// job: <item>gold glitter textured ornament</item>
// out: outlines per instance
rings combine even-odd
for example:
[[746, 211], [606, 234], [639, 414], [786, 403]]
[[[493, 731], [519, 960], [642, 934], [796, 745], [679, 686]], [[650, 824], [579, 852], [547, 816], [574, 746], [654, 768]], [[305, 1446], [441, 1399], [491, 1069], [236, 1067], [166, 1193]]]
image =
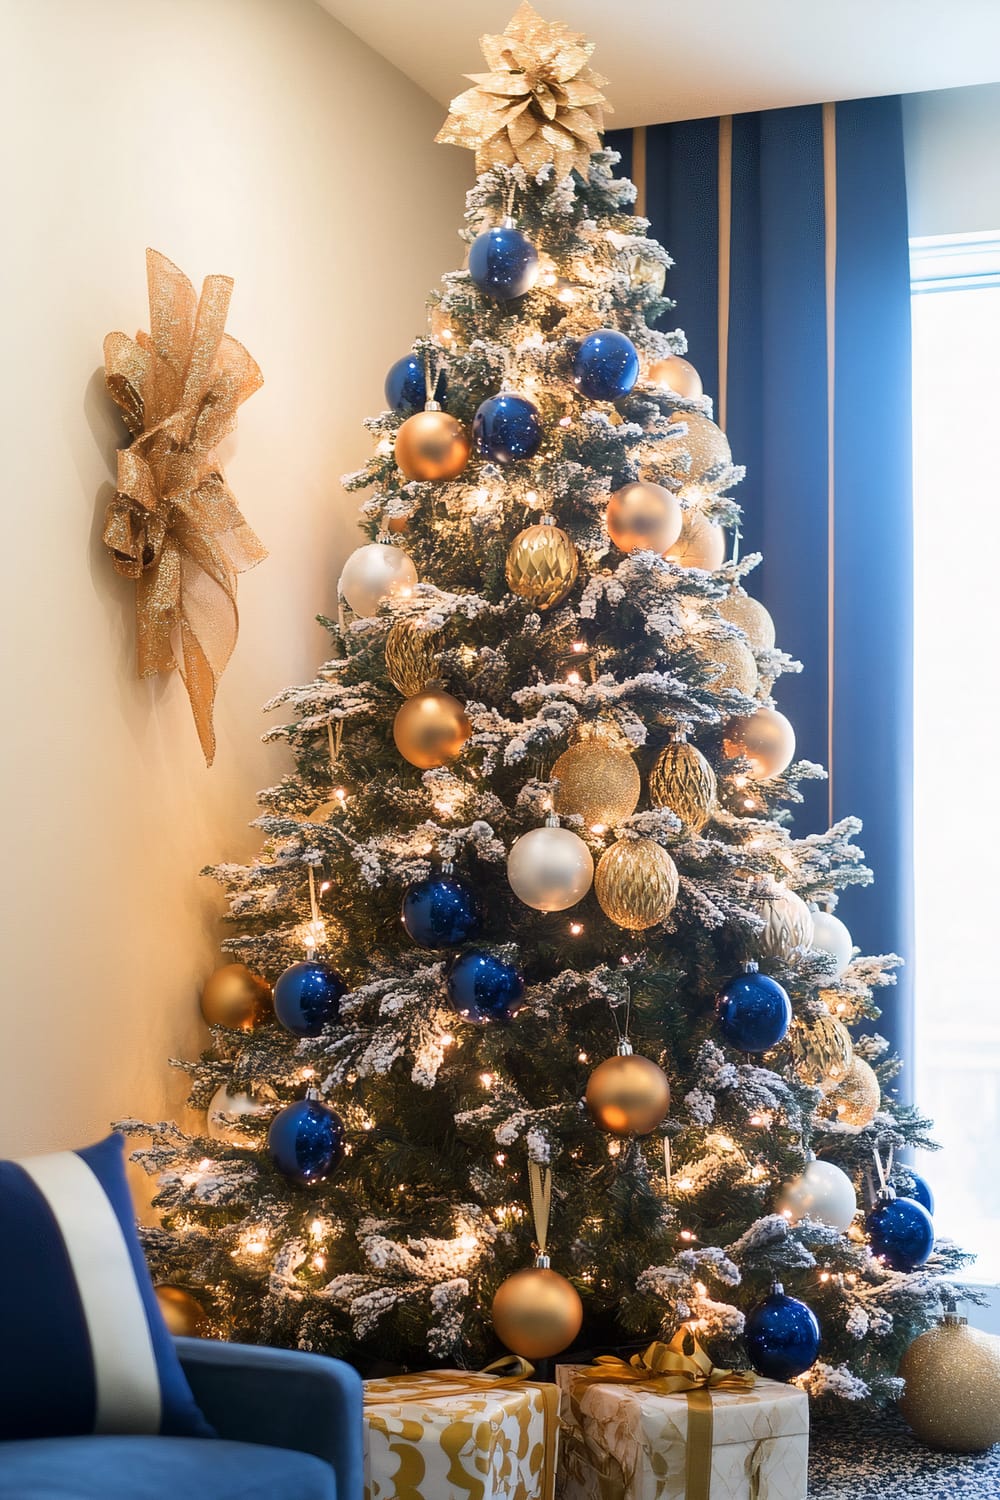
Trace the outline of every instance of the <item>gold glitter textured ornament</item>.
[[206, 981], [201, 998], [202, 1015], [208, 1024], [222, 1026], [232, 1030], [251, 1031], [269, 1007], [272, 987], [242, 963], [231, 963], [219, 967]]
[[669, 1111], [671, 1094], [669, 1082], [663, 1070], [649, 1058], [633, 1053], [630, 1043], [622, 1041], [618, 1055], [598, 1064], [589, 1078], [585, 1096], [588, 1109], [599, 1125], [615, 1135], [647, 1135], [661, 1123]]
[[813, 934], [812, 914], [804, 901], [787, 886], [777, 885], [766, 900], [762, 914], [765, 919], [764, 929], [757, 939], [757, 949], [761, 958], [787, 960], [796, 948], [810, 946]]
[[458, 756], [472, 731], [471, 723], [458, 699], [435, 685], [409, 698], [398, 710], [393, 723], [393, 737], [400, 754], [413, 765], [421, 769], [434, 769], [443, 766]]
[[854, 1050], [850, 1033], [842, 1022], [829, 1015], [822, 1015], [810, 1019], [794, 1021], [787, 1038], [796, 1072], [803, 1082], [827, 1093], [836, 1088], [845, 1080], [853, 1060]]
[[741, 589], [736, 589], [715, 605], [719, 614], [728, 622], [736, 626], [746, 634], [750, 647], [755, 651], [774, 650], [776, 635], [773, 620], [764, 606]]
[[515, 537], [508, 551], [506, 562], [506, 580], [511, 591], [540, 610], [548, 610], [562, 602], [571, 590], [578, 574], [579, 560], [575, 545], [566, 533], [547, 518], [543, 522], [526, 528]]
[[681, 739], [669, 744], [662, 749], [649, 775], [649, 797], [655, 806], [670, 808], [692, 833], [698, 833], [707, 821], [716, 800], [717, 786], [715, 774], [710, 764], [696, 747]]
[[433, 402], [429, 402], [423, 411], [415, 413], [404, 421], [397, 433], [394, 450], [396, 462], [407, 480], [437, 481], [454, 479], [465, 468], [471, 452], [469, 437], [462, 425]]
[[174, 1337], [201, 1337], [207, 1321], [207, 1315], [203, 1305], [190, 1293], [181, 1287], [166, 1284], [155, 1287], [156, 1299], [169, 1332]]
[[703, 386], [700, 376], [695, 368], [690, 362], [678, 355], [670, 355], [650, 365], [647, 377], [650, 382], [685, 398], [695, 398], [703, 395]]
[[617, 925], [632, 931], [644, 930], [665, 920], [675, 904], [679, 882], [677, 869], [669, 853], [650, 838], [622, 839], [605, 851], [598, 863], [594, 879], [595, 894], [603, 911]]
[[703, 647], [705, 660], [720, 669], [710, 685], [716, 691], [727, 689], [736, 691], [752, 698], [758, 689], [759, 677], [756, 661], [748, 645], [735, 635], [719, 640], [712, 640]]
[[881, 1103], [880, 1087], [874, 1071], [866, 1061], [855, 1053], [843, 1083], [826, 1095], [825, 1108], [827, 1112], [833, 1114], [841, 1124], [859, 1129], [864, 1128], [872, 1123]]
[[722, 527], [708, 519], [701, 511], [690, 509], [683, 513], [683, 522], [680, 537], [667, 551], [665, 556], [682, 567], [697, 568], [707, 571], [714, 571], [720, 568], [724, 562], [726, 549], [725, 534]]
[[563, 752], [554, 765], [551, 776], [559, 781], [555, 802], [557, 812], [563, 816], [580, 815], [589, 828], [615, 827], [634, 812], [641, 790], [641, 779], [632, 754], [600, 733], [589, 735]]
[[930, 1447], [961, 1453], [978, 1453], [1000, 1441], [1000, 1339], [968, 1326], [967, 1320], [947, 1311], [938, 1326], [918, 1336], [904, 1354], [897, 1374], [906, 1382], [899, 1409], [918, 1440]]
[[792, 761], [795, 751], [795, 734], [792, 726], [786, 717], [776, 710], [762, 706], [751, 716], [729, 720], [724, 732], [723, 749], [726, 756], [732, 759], [742, 756], [750, 762], [750, 774], [757, 779], [765, 780], [784, 772]]
[[607, 81], [588, 66], [595, 45], [562, 23], [543, 20], [529, 3], [521, 4], [502, 35], [483, 35], [480, 44], [489, 72], [466, 75], [475, 86], [452, 100], [449, 115], [435, 140], [475, 150], [477, 174], [495, 166], [521, 164], [532, 177], [544, 166], [553, 162], [559, 181], [575, 168], [585, 180], [589, 176], [590, 154], [600, 148], [605, 114], [613, 112], [601, 90]]
[[679, 540], [682, 527], [682, 512], [674, 494], [662, 486], [648, 481], [636, 481], [622, 486], [611, 497], [606, 510], [606, 523], [611, 541], [624, 553], [642, 549], [651, 550], [662, 555]]
[[435, 646], [436, 638], [432, 633], [422, 629], [411, 619], [400, 619], [393, 624], [386, 637], [385, 650], [386, 669], [391, 682], [407, 698], [420, 693], [437, 674]]
[[683, 477], [683, 485], [700, 485], [709, 471], [720, 465], [730, 465], [732, 461], [731, 449], [726, 436], [716, 424], [698, 411], [677, 411], [670, 414], [672, 420], [685, 423], [688, 429], [686, 434], [674, 440], [677, 446], [690, 455], [690, 468]]

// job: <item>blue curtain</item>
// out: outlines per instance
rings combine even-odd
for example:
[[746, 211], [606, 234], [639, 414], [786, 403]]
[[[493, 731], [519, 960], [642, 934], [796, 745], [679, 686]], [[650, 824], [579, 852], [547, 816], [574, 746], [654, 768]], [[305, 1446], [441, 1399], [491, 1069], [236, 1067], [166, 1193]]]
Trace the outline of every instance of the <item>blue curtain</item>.
[[[805, 664], [804, 674], [780, 679], [777, 701], [795, 725], [799, 756], [827, 764], [831, 783], [810, 786], [795, 831], [812, 832], [851, 812], [863, 819], [862, 845], [876, 874], [876, 886], [844, 894], [838, 910], [864, 952], [895, 951], [912, 960], [912, 543], [909, 256], [900, 99], [885, 98], [759, 113], [650, 127], [645, 131], [645, 214], [675, 261], [666, 289], [678, 305], [667, 326], [682, 326], [708, 394], [719, 395], [720, 213], [728, 224], [730, 249], [720, 280], [728, 288], [727, 429], [736, 461], [749, 467], [737, 496], [744, 508], [744, 550], [763, 551], [765, 561], [748, 582], [776, 620], [779, 645]], [[880, 1029], [904, 1059], [912, 1055], [912, 974], [905, 967], [896, 990], [886, 991]], [[632, 173], [634, 134], [616, 131], [607, 138]], [[720, 200], [720, 146], [731, 128], [731, 163]], [[828, 326], [832, 331], [833, 444], [829, 444]]]

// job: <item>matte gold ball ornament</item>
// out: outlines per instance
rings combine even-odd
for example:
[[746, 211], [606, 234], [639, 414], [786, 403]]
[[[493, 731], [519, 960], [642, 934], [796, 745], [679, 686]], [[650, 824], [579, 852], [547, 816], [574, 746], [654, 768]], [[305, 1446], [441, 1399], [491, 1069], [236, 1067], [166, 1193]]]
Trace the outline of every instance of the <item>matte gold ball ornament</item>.
[[201, 995], [201, 1012], [207, 1024], [221, 1026], [231, 1030], [251, 1031], [270, 1007], [271, 986], [242, 963], [228, 963], [215, 970], [206, 982]]
[[421, 693], [437, 675], [436, 650], [437, 637], [432, 633], [422, 629], [412, 619], [404, 618], [395, 622], [388, 632], [385, 644], [386, 669], [391, 682], [406, 698]]
[[701, 378], [695, 367], [687, 360], [681, 356], [672, 354], [651, 364], [648, 371], [648, 381], [687, 399], [699, 397], [703, 394], [703, 386]]
[[667, 919], [676, 901], [679, 882], [677, 869], [669, 853], [653, 840], [646, 838], [621, 839], [605, 851], [598, 863], [594, 879], [595, 893], [602, 910], [617, 925], [632, 931], [642, 931]]
[[705, 571], [715, 571], [722, 567], [726, 552], [725, 534], [722, 527], [711, 521], [700, 510], [688, 509], [684, 514], [680, 537], [667, 551], [665, 556], [680, 566], [687, 568], [698, 568]]
[[750, 773], [755, 779], [766, 780], [783, 773], [791, 763], [795, 753], [795, 736], [793, 727], [787, 718], [775, 709], [762, 707], [749, 717], [731, 719], [725, 727], [723, 745], [724, 754], [730, 758], [744, 757], [750, 762]]
[[629, 751], [600, 734], [593, 734], [572, 745], [560, 755], [550, 775], [559, 782], [555, 798], [557, 812], [563, 816], [580, 815], [588, 828], [615, 827], [634, 813], [641, 791], [641, 778], [633, 757]]
[[611, 541], [625, 554], [642, 548], [663, 555], [681, 536], [683, 516], [677, 497], [663, 486], [647, 481], [637, 481], [621, 486], [611, 497], [606, 510], [606, 524]]
[[548, 517], [542, 522], [524, 529], [514, 539], [508, 551], [506, 562], [506, 580], [511, 591], [538, 609], [544, 611], [555, 607], [567, 597], [578, 577], [579, 561], [577, 550], [570, 537]]
[[471, 451], [470, 440], [465, 430], [457, 420], [442, 410], [438, 404], [431, 402], [420, 412], [416, 412], [405, 420], [398, 430], [394, 449], [395, 461], [407, 480], [436, 481], [453, 479], [465, 469]]
[[826, 1095], [825, 1108], [826, 1112], [833, 1115], [841, 1124], [857, 1129], [864, 1129], [873, 1122], [881, 1103], [881, 1092], [877, 1077], [868, 1062], [855, 1053], [844, 1080]]
[[568, 1280], [550, 1268], [547, 1257], [539, 1256], [536, 1265], [514, 1273], [501, 1284], [493, 1300], [492, 1309], [493, 1326], [499, 1339], [511, 1351], [529, 1360], [551, 1357], [567, 1348], [580, 1331], [583, 1319], [583, 1308], [579, 1295]]
[[765, 607], [742, 589], [735, 589], [716, 605], [718, 612], [726, 621], [742, 630], [747, 637], [750, 647], [755, 651], [774, 650], [776, 638], [774, 622]]
[[802, 1081], [827, 1093], [841, 1085], [846, 1078], [854, 1058], [853, 1041], [846, 1026], [833, 1016], [828, 1014], [794, 1021], [787, 1038], [796, 1072]]
[[707, 821], [716, 802], [717, 790], [716, 776], [710, 764], [696, 747], [685, 740], [677, 740], [663, 747], [649, 775], [649, 793], [651, 802], [658, 807], [666, 807], [675, 813], [690, 832], [698, 834]]
[[202, 1305], [189, 1291], [175, 1285], [165, 1284], [155, 1287], [155, 1296], [168, 1330], [172, 1337], [202, 1337], [209, 1317]]
[[617, 1055], [599, 1064], [590, 1075], [585, 1096], [588, 1109], [599, 1126], [615, 1135], [649, 1135], [663, 1120], [669, 1111], [671, 1094], [667, 1076], [659, 1066], [649, 1058], [634, 1053], [629, 1042], [624, 1040], [620, 1043]]
[[898, 1372], [906, 1383], [899, 1409], [918, 1440], [927, 1446], [957, 1453], [978, 1453], [1000, 1441], [1000, 1339], [969, 1327], [967, 1320], [948, 1310], [938, 1325], [917, 1337], [904, 1354]]
[[445, 765], [459, 755], [473, 728], [460, 701], [435, 684], [409, 698], [396, 713], [393, 725], [393, 737], [400, 754], [411, 764], [421, 769], [434, 769]]

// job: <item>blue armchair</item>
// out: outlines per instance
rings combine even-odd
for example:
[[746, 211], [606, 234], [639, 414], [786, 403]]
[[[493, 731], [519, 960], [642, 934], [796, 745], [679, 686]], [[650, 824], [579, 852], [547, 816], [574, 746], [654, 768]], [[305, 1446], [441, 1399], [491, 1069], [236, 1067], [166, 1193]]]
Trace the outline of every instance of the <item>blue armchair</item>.
[[363, 1500], [362, 1383], [354, 1370], [337, 1360], [304, 1353], [180, 1338], [175, 1345], [197, 1402], [220, 1439], [101, 1435], [0, 1443], [0, 1500], [190, 1500]]

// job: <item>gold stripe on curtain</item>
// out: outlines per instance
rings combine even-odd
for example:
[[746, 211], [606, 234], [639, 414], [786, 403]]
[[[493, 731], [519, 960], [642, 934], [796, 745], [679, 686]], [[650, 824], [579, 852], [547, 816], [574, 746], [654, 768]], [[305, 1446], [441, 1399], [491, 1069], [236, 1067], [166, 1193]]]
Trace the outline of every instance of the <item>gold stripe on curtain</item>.
[[719, 121], [718, 162], [718, 297], [717, 320], [718, 358], [718, 391], [717, 422], [723, 432], [727, 429], [728, 368], [730, 305], [732, 206], [732, 157], [733, 121], [731, 116], [722, 116]]
[[646, 212], [646, 127], [634, 127], [632, 134], [632, 179], [637, 191], [635, 210], [636, 215], [645, 217]]
[[835, 552], [836, 530], [835, 481], [835, 368], [837, 221], [836, 104], [831, 102], [822, 106], [824, 192], [827, 421], [827, 543], [828, 559], [827, 582], [827, 756], [828, 782], [828, 821], [832, 826], [834, 815], [835, 608]]

